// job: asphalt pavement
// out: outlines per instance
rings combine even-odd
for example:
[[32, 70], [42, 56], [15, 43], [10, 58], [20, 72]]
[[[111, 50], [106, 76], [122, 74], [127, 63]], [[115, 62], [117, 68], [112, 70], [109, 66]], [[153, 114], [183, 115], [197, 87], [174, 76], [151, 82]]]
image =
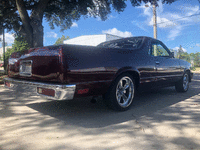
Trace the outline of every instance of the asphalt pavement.
[[46, 100], [31, 94], [31, 91], [21, 94], [22, 89], [17, 89], [17, 91], [10, 91], [2, 86], [0, 86], [0, 150], [13, 150], [17, 149], [24, 150], [80, 150], [89, 149], [94, 150], [98, 149], [115, 150], [171, 150], [200, 150], [200, 73], [195, 73], [188, 92], [184, 93], [177, 93], [174, 87], [166, 88], [155, 91], [137, 93], [135, 97], [133, 106], [130, 110], [123, 112], [116, 112], [111, 110], [106, 107], [101, 98], [94, 104], [90, 103], [91, 98], [86, 98], [69, 101], [54, 101]]

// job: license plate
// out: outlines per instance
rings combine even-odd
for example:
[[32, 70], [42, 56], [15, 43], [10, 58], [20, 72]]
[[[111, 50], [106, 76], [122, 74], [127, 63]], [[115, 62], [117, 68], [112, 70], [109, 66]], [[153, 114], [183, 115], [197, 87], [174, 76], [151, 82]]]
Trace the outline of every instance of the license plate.
[[19, 72], [21, 76], [31, 76], [32, 74], [32, 61], [30, 60], [24, 60], [26, 61], [21, 61], [20, 64], [20, 72]]
[[37, 88], [37, 93], [40, 94], [47, 96], [55, 97], [55, 90], [51, 89], [44, 88], [38, 87]]

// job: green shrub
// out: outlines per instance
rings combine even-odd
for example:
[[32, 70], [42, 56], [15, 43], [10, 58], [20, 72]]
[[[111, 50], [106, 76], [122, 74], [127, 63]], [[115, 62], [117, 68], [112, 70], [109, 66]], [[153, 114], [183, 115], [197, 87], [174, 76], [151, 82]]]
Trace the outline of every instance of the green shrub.
[[13, 52], [18, 52], [26, 50], [30, 48], [28, 44], [25, 39], [21, 36], [19, 36], [15, 38], [14, 43], [13, 45], [12, 43], [12, 48], [8, 48], [5, 54], [5, 65], [7, 68], [8, 60], [10, 56]]

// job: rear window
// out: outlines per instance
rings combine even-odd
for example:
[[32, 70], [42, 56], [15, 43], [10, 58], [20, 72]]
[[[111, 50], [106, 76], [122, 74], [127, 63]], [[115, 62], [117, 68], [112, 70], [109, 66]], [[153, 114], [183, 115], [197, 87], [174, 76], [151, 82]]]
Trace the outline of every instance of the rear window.
[[139, 48], [141, 46], [143, 38], [141, 37], [135, 37], [133, 38], [129, 38], [117, 40], [112, 41], [108, 42], [102, 43], [99, 45], [97, 46], [99, 47], [114, 48], [119, 48], [128, 49], [132, 49]]

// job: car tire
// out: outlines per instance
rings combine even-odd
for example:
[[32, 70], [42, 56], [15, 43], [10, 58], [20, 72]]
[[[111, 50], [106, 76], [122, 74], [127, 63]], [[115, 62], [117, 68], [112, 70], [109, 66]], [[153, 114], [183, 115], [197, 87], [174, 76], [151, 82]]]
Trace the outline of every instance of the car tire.
[[105, 104], [106, 102], [107, 106], [114, 110], [119, 111], [124, 111], [129, 109], [130, 108], [133, 101], [135, 90], [135, 82], [131, 75], [127, 73], [123, 73], [125, 74], [120, 75], [113, 83], [107, 92], [104, 96]]
[[177, 92], [187, 92], [189, 88], [189, 76], [188, 72], [185, 72], [181, 80], [179, 81], [175, 84], [175, 88]]

